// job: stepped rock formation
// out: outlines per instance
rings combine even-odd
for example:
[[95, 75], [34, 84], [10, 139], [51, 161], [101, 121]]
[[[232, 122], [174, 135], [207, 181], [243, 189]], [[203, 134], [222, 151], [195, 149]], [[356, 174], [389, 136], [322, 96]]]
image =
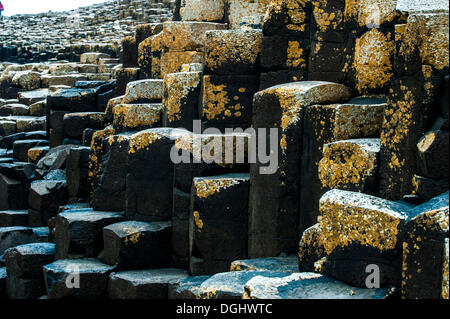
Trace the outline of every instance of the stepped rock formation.
[[[91, 299], [350, 299], [421, 298], [448, 299], [449, 213], [449, 46], [448, 1], [384, 0], [119, 0], [63, 12], [7, 17], [0, 20], [0, 299], [74, 298]], [[67, 281], [78, 277], [81, 288], [68, 286]]]

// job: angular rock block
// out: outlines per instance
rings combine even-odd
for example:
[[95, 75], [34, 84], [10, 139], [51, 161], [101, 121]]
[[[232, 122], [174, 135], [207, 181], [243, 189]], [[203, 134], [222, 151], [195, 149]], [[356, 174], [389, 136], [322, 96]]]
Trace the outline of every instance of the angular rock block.
[[116, 265], [118, 269], [123, 270], [154, 269], [167, 267], [170, 266], [171, 254], [171, 246], [170, 242], [171, 226], [171, 222], [158, 222], [150, 223], [130, 221], [109, 225], [103, 229], [103, 235], [104, 249], [102, 257], [102, 261], [111, 265]]
[[70, 198], [88, 198], [90, 193], [89, 188], [88, 176], [89, 172], [89, 161], [90, 147], [75, 147], [71, 148], [70, 152], [67, 158], [66, 167], [66, 172], [67, 188]]
[[64, 137], [64, 132], [63, 121], [64, 115], [68, 113], [64, 111], [53, 111], [49, 110], [47, 114], [47, 122], [48, 124], [47, 129], [49, 142], [51, 147], [56, 147], [62, 145]]
[[263, 35], [261, 30], [226, 30], [222, 31], [207, 31], [205, 42], [205, 74], [234, 75], [253, 74], [258, 72], [259, 57], [261, 52]]
[[47, 225], [49, 219], [57, 215], [59, 207], [67, 202], [68, 199], [67, 184], [65, 180], [39, 180], [31, 183], [30, 190], [28, 196], [28, 203], [30, 208], [39, 214], [41, 225]]
[[0, 211], [0, 227], [26, 226], [28, 225], [28, 211], [24, 210], [7, 210], [5, 211]]
[[46, 139], [47, 135], [45, 131], [37, 131], [33, 132], [21, 132], [6, 136], [0, 139], [0, 147], [2, 148], [11, 149], [13, 148], [13, 144], [15, 141], [29, 139]]
[[192, 275], [208, 275], [229, 270], [230, 264], [235, 258], [247, 258], [247, 245], [248, 197], [250, 178], [248, 174], [230, 174], [219, 176], [199, 178], [194, 178], [192, 187], [191, 200], [190, 233], [189, 237], [190, 245], [190, 271]]
[[28, 150], [28, 162], [35, 164], [36, 164], [49, 152], [50, 148], [49, 146], [36, 146], [38, 147], [34, 147]]
[[163, 78], [161, 74], [161, 61], [162, 55], [166, 52], [167, 48], [165, 48], [163, 41], [163, 32], [160, 32], [160, 33], [156, 35], [151, 37], [151, 58], [152, 56], [151, 63], [151, 78], [158, 79]]
[[[230, 0], [228, 4], [229, 8], [227, 12], [227, 21], [229, 21], [230, 27], [232, 29], [239, 29], [241, 25], [245, 18], [250, 16], [255, 17], [263, 16], [265, 15], [271, 1], [269, 0]], [[291, 4], [292, 7], [296, 4]]]
[[321, 236], [319, 226], [319, 224], [315, 224], [315, 225], [305, 230], [302, 235], [299, 245], [299, 249], [298, 258], [299, 262], [298, 267], [301, 272], [314, 272], [315, 268], [315, 263], [326, 256], [324, 244], [321, 240]]
[[93, 191], [97, 187], [98, 181], [102, 171], [102, 157], [104, 153], [104, 140], [109, 137], [115, 135], [115, 130], [111, 127], [113, 126], [109, 126], [103, 130], [95, 132], [92, 137], [92, 141], [90, 147], [88, 180], [90, 185], [90, 191]]
[[286, 257], [273, 257], [252, 259], [242, 260], [236, 260], [231, 263], [230, 271], [275, 271], [282, 272], [293, 273], [298, 271], [298, 258], [295, 256], [288, 256]]
[[[371, 138], [380, 136], [381, 129], [384, 111], [386, 104], [384, 98], [371, 98], [360, 97], [350, 100], [347, 104], [313, 105], [307, 108], [305, 112], [304, 128], [303, 132], [303, 156], [301, 166], [301, 180], [300, 184], [301, 190], [300, 198], [306, 198], [309, 200], [300, 200], [300, 209], [302, 212], [301, 225], [310, 226], [315, 223], [317, 218], [319, 201], [324, 192], [322, 183], [319, 174], [319, 163], [323, 157], [323, 145], [342, 140], [361, 138]], [[377, 194], [378, 190], [378, 185], [373, 185], [377, 188], [368, 189], [373, 194]], [[335, 182], [339, 183], [339, 177], [335, 177]], [[329, 189], [338, 188], [331, 184]], [[345, 188], [343, 189], [358, 191], [354, 189]], [[332, 173], [327, 176], [331, 177]], [[346, 175], [345, 173], [339, 176]]]
[[138, 44], [140, 44], [136, 42], [136, 38], [133, 36], [128, 36], [122, 39], [122, 48], [123, 52], [122, 59], [122, 63], [124, 67], [136, 67], [138, 66], [137, 62], [138, 52]]
[[[173, 225], [172, 234], [172, 242], [174, 257], [177, 267], [187, 267], [189, 254], [189, 234], [190, 196], [193, 181], [194, 177], [211, 176], [233, 173], [246, 173], [250, 170], [248, 162], [249, 156], [248, 151], [251, 144], [251, 134], [239, 133], [216, 135], [198, 134], [188, 135], [178, 139], [175, 143], [175, 148], [176, 154], [188, 152], [186, 158], [188, 161], [177, 162], [174, 166], [173, 211], [172, 221]], [[219, 161], [214, 161], [210, 163], [208, 156], [202, 157], [211, 153], [213, 149], [214, 155], [214, 159]], [[202, 158], [208, 160], [208, 163], [202, 162]]]
[[163, 27], [162, 40], [166, 48], [170, 51], [180, 52], [187, 51], [202, 51], [204, 44], [206, 31], [211, 30], [226, 30], [226, 24], [202, 22], [190, 22], [184, 21], [182, 22], [164, 22]]
[[59, 214], [56, 218], [54, 235], [55, 237], [55, 259], [65, 259], [70, 256], [97, 257], [103, 247], [103, 228], [109, 225], [123, 221], [123, 214], [112, 212], [104, 212], [80, 210], [69, 210]]
[[221, 22], [224, 18], [226, 0], [196, 0], [186, 1], [181, 1], [180, 11], [181, 21], [216, 22]]
[[140, 78], [143, 79], [150, 79], [152, 76], [152, 37], [149, 37], [145, 39], [138, 45], [138, 53], [137, 62], [140, 69]]
[[83, 64], [99, 64], [99, 60], [103, 58], [110, 58], [110, 56], [108, 54], [95, 52], [89, 52], [81, 54], [80, 59], [80, 63]]
[[203, 282], [204, 282], [210, 278], [210, 276], [191, 276], [179, 282], [169, 284], [169, 292], [168, 290], [169, 299], [197, 299], [200, 294], [200, 288]]
[[19, 226], [13, 227], [0, 227], [0, 256], [8, 249], [17, 246], [34, 242], [36, 241], [35, 235], [32, 229], [27, 227]]
[[113, 112], [113, 125], [117, 132], [130, 131], [139, 131], [159, 126], [161, 125], [162, 104], [157, 104], [120, 104], [114, 107]]
[[48, 110], [55, 111], [85, 112], [89, 112], [96, 111], [97, 103], [97, 91], [92, 88], [70, 88], [62, 91], [58, 91], [48, 96], [47, 100]]
[[[402, 292], [402, 297], [408, 299], [439, 299], [448, 297], [448, 238], [449, 230], [448, 226], [449, 216], [449, 193], [446, 192], [422, 205], [416, 207], [410, 212], [414, 217], [407, 223], [406, 228], [407, 232], [403, 244], [403, 253], [402, 282], [401, 286]], [[447, 261], [447, 276], [443, 270]]]
[[50, 143], [46, 140], [20, 140], [13, 143], [13, 157], [19, 162], [28, 162], [28, 150], [35, 147], [40, 146], [46, 146]]
[[[195, 51], [181, 51], [183, 52], [175, 51], [170, 51], [164, 53], [161, 58], [160, 65], [160, 77], [163, 78], [168, 74], [174, 73], [181, 72], [182, 66], [185, 64], [199, 63], [203, 63], [203, 53]], [[152, 73], [153, 71], [153, 61], [152, 59]]]
[[417, 144], [418, 152], [418, 166], [420, 175], [434, 179], [441, 179], [449, 177], [449, 131], [430, 131], [421, 138]]
[[[364, 194], [340, 190], [332, 190], [323, 195], [320, 201], [320, 217], [317, 231], [319, 235], [317, 239], [323, 247], [326, 256], [315, 263], [315, 271], [357, 287], [367, 287], [367, 281], [370, 273], [367, 269], [372, 267], [379, 271], [379, 283], [382, 288], [390, 285], [399, 286], [401, 279], [402, 240], [405, 235], [405, 225], [410, 216], [410, 206], [402, 203], [393, 202]], [[307, 245], [309, 241], [304, 241]]]
[[245, 284], [245, 291], [243, 299], [292, 299], [296, 300], [305, 299], [386, 299], [390, 297], [392, 291], [388, 288], [368, 289], [360, 288], [356, 288], [323, 275], [312, 273], [296, 273], [288, 276], [269, 278], [262, 276], [258, 276], [251, 279]]
[[164, 79], [163, 102], [163, 113], [162, 122], [164, 127], [181, 127], [191, 131], [193, 130], [193, 121], [199, 118], [199, 112], [198, 108], [201, 89], [202, 77], [202, 72], [182, 72], [180, 73], [167, 74]]
[[42, 272], [42, 267], [54, 261], [54, 244], [48, 243], [34, 243], [30, 244], [22, 245], [7, 250], [5, 253], [6, 268], [8, 277], [7, 278], [7, 294], [10, 299], [35, 299], [40, 297], [45, 294], [44, 278]]
[[253, 110], [253, 96], [259, 89], [259, 78], [251, 75], [236, 75], [228, 76], [208, 75], [203, 77], [202, 102], [201, 108], [202, 124], [203, 128], [217, 128], [224, 133], [226, 128], [240, 128], [245, 129], [251, 126]]
[[340, 141], [324, 145], [323, 157], [319, 164], [318, 175], [323, 187], [326, 191], [333, 189], [340, 189], [371, 194], [376, 194], [378, 190], [378, 163], [380, 148], [380, 143], [379, 139], [356, 139], [350, 140]]
[[98, 112], [87, 112], [83, 113], [73, 113], [65, 114], [63, 120], [64, 134], [66, 138], [81, 140], [83, 132], [86, 128], [97, 129], [103, 129], [105, 122], [105, 114]]
[[105, 139], [103, 146], [102, 166], [97, 185], [94, 187], [92, 195], [92, 206], [95, 210], [102, 211], [124, 211], [126, 207], [126, 180], [129, 142], [133, 133], [126, 133], [112, 136]]
[[164, 300], [168, 299], [168, 288], [170, 284], [176, 284], [188, 277], [188, 273], [186, 270], [178, 269], [159, 269], [155, 270], [127, 271], [119, 272], [115, 272], [110, 275], [108, 285], [108, 294], [110, 299], [157, 299]]
[[7, 210], [11, 209], [13, 210], [28, 209], [27, 201], [28, 191], [28, 187], [27, 183], [6, 176], [0, 173], [0, 209]]
[[75, 146], [73, 145], [63, 145], [57, 147], [51, 148], [49, 152], [37, 163], [36, 168], [36, 172], [38, 176], [45, 176], [49, 171], [56, 170], [60, 170], [65, 169], [66, 165], [66, 161], [71, 149]]
[[172, 214], [173, 186], [173, 163], [171, 160], [171, 151], [176, 139], [188, 133], [187, 131], [175, 129], [161, 128], [157, 128], [139, 132], [135, 134], [130, 138], [129, 145], [126, 184], [126, 215], [128, 219], [142, 221], [166, 221], [171, 218]]
[[16, 133], [16, 122], [13, 121], [3, 120], [1, 121], [0, 122], [0, 136], [8, 136]]
[[249, 280], [258, 276], [263, 276], [268, 278], [275, 277], [282, 277], [287, 275], [287, 273], [275, 271], [239, 271], [235, 272], [220, 273], [213, 276], [201, 283], [197, 288], [196, 299], [242, 299], [244, 294], [244, 287]]
[[160, 103], [162, 99], [163, 91], [163, 80], [149, 79], [151, 80], [141, 80], [128, 83], [125, 94], [121, 104], [125, 104], [154, 103]]
[[60, 299], [68, 297], [80, 299], [90, 299], [107, 298], [107, 293], [108, 279], [109, 275], [115, 268], [107, 265], [106, 265], [94, 259], [87, 258], [85, 259], [74, 259], [58, 260], [43, 267], [45, 281], [47, 292], [49, 299]]
[[[296, 253], [299, 237], [299, 222], [301, 214], [299, 210], [300, 182], [301, 178], [300, 169], [302, 155], [303, 123], [305, 109], [313, 104], [338, 103], [349, 99], [351, 95], [350, 91], [345, 86], [328, 82], [296, 82], [270, 88], [255, 94], [253, 106], [253, 129], [272, 128], [269, 133], [267, 129], [258, 135], [260, 152], [267, 154], [267, 146], [270, 145], [272, 162], [267, 161], [263, 165], [261, 161], [251, 165], [251, 181], [249, 219], [249, 257], [254, 258], [272, 256], [276, 256], [283, 252], [290, 253]], [[302, 225], [305, 229], [312, 225]], [[271, 146], [271, 140], [277, 143]]]
[[116, 94], [121, 95], [125, 94], [127, 86], [128, 83], [131, 82], [139, 80], [139, 76], [140, 70], [139, 68], [125, 68], [121, 67], [123, 68], [118, 68], [114, 71], [116, 82], [116, 86], [115, 88]]
[[163, 24], [161, 23], [148, 23], [144, 24], [140, 24], [136, 26], [135, 36], [137, 44], [139, 44], [145, 40], [146, 39], [159, 33], [163, 30]]

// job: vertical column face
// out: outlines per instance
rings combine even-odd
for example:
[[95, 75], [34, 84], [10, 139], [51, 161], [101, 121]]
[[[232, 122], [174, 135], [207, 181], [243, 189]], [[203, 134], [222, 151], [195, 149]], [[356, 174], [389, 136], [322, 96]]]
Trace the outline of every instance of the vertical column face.
[[[385, 99], [373, 98], [366, 99], [356, 98], [345, 104], [313, 105], [307, 108], [305, 113], [301, 170], [302, 174], [301, 183], [301, 198], [306, 198], [310, 200], [300, 200], [302, 214], [301, 231], [314, 224], [317, 217], [320, 198], [328, 189], [339, 188], [350, 181], [345, 174], [340, 173], [341, 169], [348, 170], [354, 161], [353, 148], [347, 148], [346, 154], [342, 158], [338, 155], [340, 151], [328, 153], [332, 158], [327, 158], [321, 162], [324, 154], [324, 145], [342, 140], [367, 137], [368, 138], [379, 136], [381, 129], [384, 110], [386, 106]], [[371, 185], [374, 189], [365, 189], [375, 195], [378, 185]], [[320, 167], [324, 180], [320, 181]], [[343, 181], [339, 183], [338, 179], [343, 177]], [[335, 172], [340, 174], [334, 176]]]
[[183, 72], [179, 73], [169, 74], [165, 76], [164, 81], [163, 104], [163, 127], [181, 127], [191, 131], [193, 130], [193, 121], [200, 118], [198, 108], [200, 100], [202, 77], [202, 72]]
[[[326, 82], [298, 82], [273, 87], [255, 94], [254, 104], [253, 129], [267, 129], [264, 137], [264, 132], [258, 133], [258, 153], [271, 154], [271, 164], [274, 164], [273, 170], [260, 170], [269, 164], [263, 165], [259, 162], [251, 165], [251, 182], [249, 225], [249, 257], [253, 258], [268, 256], [276, 256], [283, 252], [292, 253], [297, 250], [299, 235], [299, 220], [302, 213], [299, 206], [301, 174], [300, 170], [303, 148], [302, 148], [304, 120], [304, 114], [307, 107], [316, 102], [325, 103], [329, 101], [343, 101], [350, 98], [351, 93], [345, 86]], [[269, 133], [270, 128], [276, 129]], [[261, 141], [267, 142], [261, 146]]]
[[231, 174], [211, 177], [194, 178], [193, 183], [191, 197], [190, 236], [190, 263], [191, 273], [196, 275], [211, 274], [224, 271], [228, 271], [231, 263], [234, 259], [247, 258], [247, 229], [248, 207], [248, 196], [250, 179], [248, 174]]
[[436, 118], [438, 111], [432, 106], [437, 104], [443, 95], [444, 77], [448, 70], [448, 13], [411, 13], [405, 25], [396, 25], [395, 41], [396, 45], [395, 62], [395, 77], [391, 80], [389, 102], [385, 112], [385, 118], [381, 138], [381, 175], [380, 196], [392, 199], [400, 199], [404, 196], [412, 193], [412, 178], [417, 169], [417, 144], [420, 138], [431, 126], [430, 122]]

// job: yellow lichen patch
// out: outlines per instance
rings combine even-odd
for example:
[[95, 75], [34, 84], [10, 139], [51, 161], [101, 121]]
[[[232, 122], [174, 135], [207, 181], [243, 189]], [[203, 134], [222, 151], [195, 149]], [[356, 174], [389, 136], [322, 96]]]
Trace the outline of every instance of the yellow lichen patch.
[[164, 96], [163, 103], [169, 122], [171, 123], [175, 121], [181, 120], [181, 116], [182, 106], [183, 99], [187, 98], [189, 93], [194, 90], [200, 85], [201, 79], [201, 72], [182, 72], [184, 73], [167, 74], [164, 80]]
[[107, 138], [115, 134], [115, 130], [111, 127], [108, 127], [103, 130], [94, 132], [92, 139], [90, 148], [89, 163], [89, 173], [90, 183], [93, 190], [96, 186], [97, 180], [101, 172], [102, 168], [102, 164], [100, 160], [103, 154], [103, 141]]
[[196, 195], [200, 198], [207, 198], [224, 189], [240, 184], [242, 180], [234, 178], [220, 178], [216, 179], [204, 179], [194, 180], [194, 186], [196, 190]]
[[300, 47], [300, 43], [297, 41], [289, 41], [288, 45], [286, 65], [289, 67], [306, 67], [306, 58], [305, 58], [303, 49]]
[[140, 235], [142, 234], [138, 233], [136, 233], [126, 237], [125, 240], [125, 244], [131, 243], [133, 244], [137, 244], [139, 241]]
[[350, 141], [348, 142], [340, 142], [328, 144], [324, 146], [324, 154], [322, 159], [319, 164], [319, 178], [324, 188], [332, 189], [355, 190], [363, 191], [364, 184], [367, 178], [373, 176], [375, 172], [377, 157], [377, 153], [363, 148], [365, 147]]
[[395, 49], [395, 44], [391, 37], [390, 32], [386, 35], [376, 29], [367, 32], [360, 38], [356, 40], [355, 51], [354, 64], [353, 66], [356, 72], [357, 88], [359, 92], [364, 92], [371, 89], [383, 88], [390, 80], [393, 74], [393, 69], [392, 60]]
[[133, 154], [141, 150], [149, 150], [149, 146], [156, 141], [162, 137], [161, 135], [154, 132], [145, 132], [145, 131], [133, 135], [130, 140], [129, 150], [128, 152], [129, 154]]
[[325, 0], [316, 0], [312, 2], [313, 8], [313, 15], [317, 25], [322, 33], [323, 32], [334, 30], [342, 29], [341, 25], [343, 21], [343, 12], [338, 10], [331, 12], [327, 12], [324, 10], [329, 2]]
[[447, 237], [444, 247], [443, 269], [442, 272], [442, 294], [441, 292], [442, 299], [449, 299], [449, 241]]
[[328, 254], [332, 253], [337, 247], [344, 247], [356, 244], [373, 247], [381, 251], [396, 249], [398, 230], [402, 216], [397, 213], [383, 209], [374, 204], [368, 205], [359, 205], [343, 203], [338, 200], [322, 199], [320, 207], [321, 215], [321, 220], [318, 226], [318, 231], [322, 234], [325, 251]]
[[262, 32], [257, 30], [247, 30], [245, 31], [215, 31], [207, 32], [205, 48], [205, 63], [208, 68], [212, 70], [216, 70], [223, 66], [227, 62], [238, 63], [246, 65], [253, 65], [256, 63], [262, 48]]
[[162, 56], [160, 64], [161, 68], [161, 77], [164, 78], [168, 74], [180, 72], [184, 64], [203, 63], [203, 55], [201, 52], [191, 51], [180, 52], [176, 52], [168, 51], [170, 52], [165, 52]]
[[32, 148], [28, 150], [28, 158], [31, 163], [37, 163], [38, 161], [42, 156], [44, 152], [45, 151], [41, 148]]
[[444, 208], [432, 210], [419, 215], [413, 219], [414, 223], [414, 229], [421, 229], [432, 232], [449, 232], [449, 207], [444, 207]]
[[201, 220], [200, 215], [198, 211], [194, 211], [196, 212], [193, 212], [194, 220], [199, 232], [201, 232], [201, 229], [202, 231], [204, 225], [202, 219]]
[[146, 126], [150, 127], [161, 120], [162, 105], [154, 104], [121, 104], [114, 107], [113, 111], [114, 117], [114, 126], [117, 126], [127, 128], [136, 128], [142, 126]]
[[[360, 136], [380, 136], [384, 111], [386, 104], [370, 105], [361, 105], [343, 104], [341, 105], [336, 105], [336, 118], [334, 128], [334, 136], [336, 140], [343, 140]], [[361, 123], [365, 123], [362, 127]]]

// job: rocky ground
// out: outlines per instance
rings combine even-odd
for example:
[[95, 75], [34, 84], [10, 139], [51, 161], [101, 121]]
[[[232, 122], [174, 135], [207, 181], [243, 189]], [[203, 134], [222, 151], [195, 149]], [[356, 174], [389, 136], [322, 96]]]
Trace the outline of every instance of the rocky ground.
[[[448, 1], [428, 1], [426, 6], [412, 0], [355, 1], [205, 0], [149, 1], [114, 1], [69, 12], [10, 17], [0, 21], [0, 156], [0, 298], [23, 299], [97, 298], [128, 299], [353, 299], [418, 298], [448, 299], [449, 209]], [[253, 161], [251, 152], [238, 152], [256, 140], [251, 129], [274, 128], [275, 144], [267, 138], [275, 166], [272, 172], [261, 155]], [[189, 161], [173, 161], [175, 153]], [[232, 133], [226, 128], [243, 128]], [[258, 131], [259, 141], [267, 139]]]

